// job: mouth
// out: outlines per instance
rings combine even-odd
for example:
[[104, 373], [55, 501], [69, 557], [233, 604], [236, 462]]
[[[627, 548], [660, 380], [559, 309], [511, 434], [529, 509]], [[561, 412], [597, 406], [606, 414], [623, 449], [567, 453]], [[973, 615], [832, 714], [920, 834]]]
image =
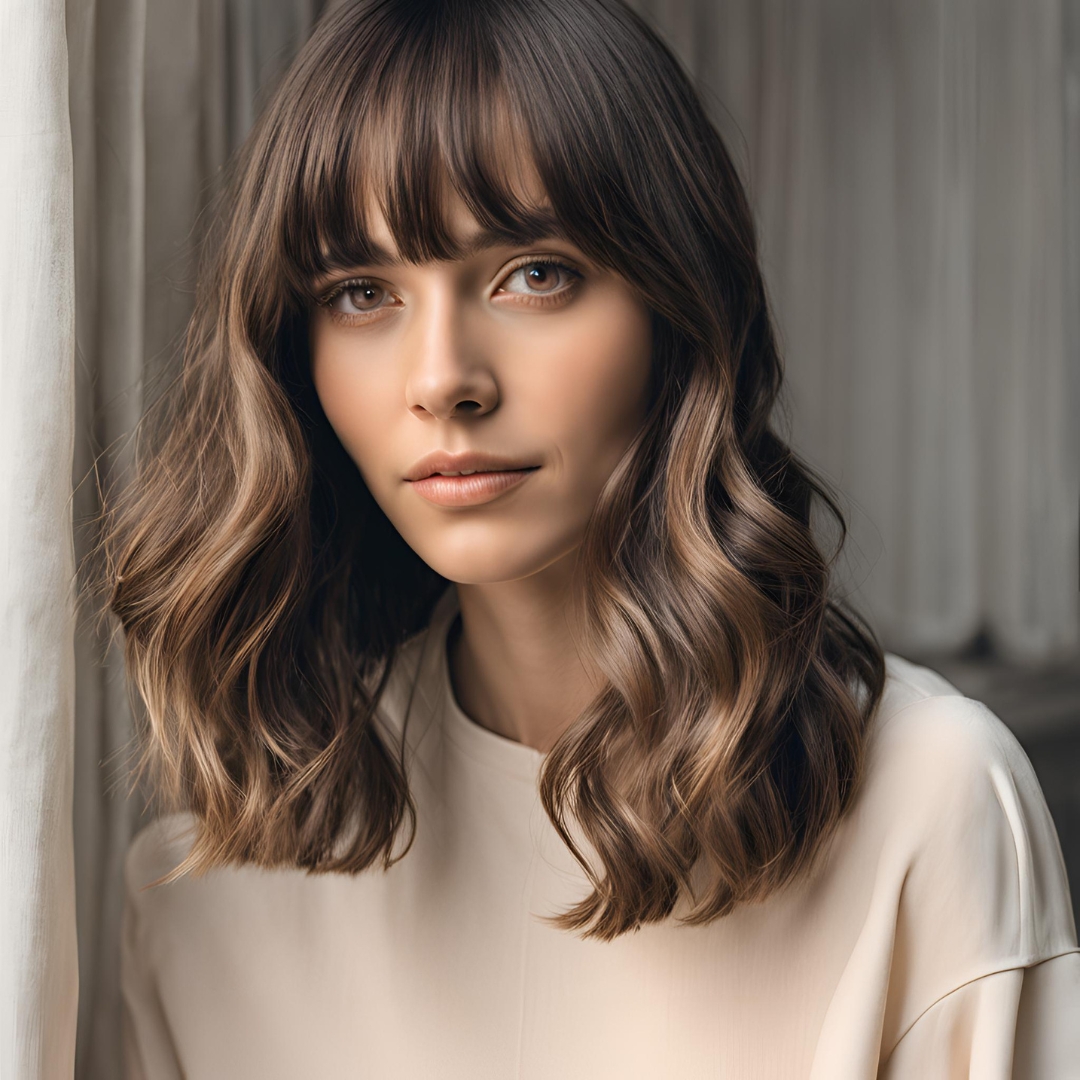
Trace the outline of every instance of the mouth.
[[450, 471], [439, 471], [430, 473], [429, 476], [419, 479], [426, 479], [432, 476], [455, 477], [462, 476], [481, 475], [489, 473], [532, 471], [540, 466], [525, 467], [510, 469], [480, 469], [462, 470], [458, 472]]
[[531, 466], [522, 468], [495, 470], [480, 470], [442, 473], [436, 472], [421, 479], [409, 481], [411, 487], [426, 500], [436, 505], [452, 507], [479, 505], [489, 502], [506, 492], [521, 485], [540, 466]]

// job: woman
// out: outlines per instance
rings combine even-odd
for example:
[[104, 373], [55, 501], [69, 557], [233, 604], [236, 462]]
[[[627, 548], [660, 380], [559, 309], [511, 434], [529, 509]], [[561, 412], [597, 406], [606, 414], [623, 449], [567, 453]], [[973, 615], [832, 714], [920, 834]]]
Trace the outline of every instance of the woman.
[[810, 527], [818, 502], [844, 527], [832, 496], [769, 426], [782, 379], [746, 199], [725, 149], [672, 55], [619, 0], [361, 0], [324, 19], [269, 103], [234, 170], [198, 296], [183, 367], [107, 534], [112, 607], [124, 625], [129, 673], [146, 706], [142, 750], [167, 814], [137, 836], [128, 854], [123, 974], [128, 1077], [621, 1077], [932, 1078], [1076, 1076], [1080, 961], [1061, 855], [1029, 762], [998, 719], [933, 672], [882, 652], [870, 629], [830, 594], [830, 565]]

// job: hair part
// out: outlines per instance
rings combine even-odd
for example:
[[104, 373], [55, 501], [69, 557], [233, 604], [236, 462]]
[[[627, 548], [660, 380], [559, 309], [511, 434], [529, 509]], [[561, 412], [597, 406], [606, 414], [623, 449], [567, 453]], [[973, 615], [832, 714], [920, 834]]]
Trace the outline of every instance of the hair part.
[[[457, 250], [444, 218], [446, 190], [458, 193], [480, 225], [525, 242], [552, 221], [592, 260], [621, 274], [653, 312], [655, 393], [646, 424], [601, 493], [580, 550], [578, 586], [587, 618], [585, 645], [608, 684], [547, 754], [539, 785], [545, 811], [588, 875], [593, 893], [552, 920], [558, 927], [606, 940], [670, 915], [684, 896], [689, 924], [703, 924], [776, 891], [809, 867], [852, 802], [861, 775], [866, 729], [885, 688], [884, 655], [870, 628], [830, 590], [831, 565], [811, 530], [811, 508], [819, 504], [847, 534], [834, 494], [769, 426], [783, 376], [760, 269], [752, 215], [735, 168], [680, 64], [642, 20], [618, 0], [359, 0], [325, 16], [281, 83], [235, 162], [206, 252], [179, 378], [140, 428], [134, 481], [104, 502], [101, 585], [124, 630], [128, 678], [145, 706], [136, 779], [149, 769], [163, 808], [192, 810], [200, 828], [186, 860], [163, 880], [239, 862], [352, 874], [405, 856], [416, 825], [403, 745], [386, 744], [373, 718], [401, 643], [422, 630], [447, 581], [420, 560], [381, 512], [326, 420], [310, 379], [307, 337], [312, 281], [327, 270], [365, 262], [373, 251], [368, 215], [378, 205], [403, 259], [453, 258]], [[539, 178], [544, 205], [524, 199], [517, 167], [524, 162]]]

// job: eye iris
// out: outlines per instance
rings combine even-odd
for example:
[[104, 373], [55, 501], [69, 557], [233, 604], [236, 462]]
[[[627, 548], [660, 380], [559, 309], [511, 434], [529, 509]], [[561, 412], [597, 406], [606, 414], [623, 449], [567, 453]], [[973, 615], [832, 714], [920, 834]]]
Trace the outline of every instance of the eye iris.
[[546, 264], [532, 264], [527, 270], [526, 276], [531, 286], [537, 286], [537, 291], [548, 291], [558, 280], [557, 268]]
[[371, 284], [365, 284], [351, 287], [347, 291], [349, 302], [353, 307], [362, 310], [376, 306], [382, 291], [379, 286]]

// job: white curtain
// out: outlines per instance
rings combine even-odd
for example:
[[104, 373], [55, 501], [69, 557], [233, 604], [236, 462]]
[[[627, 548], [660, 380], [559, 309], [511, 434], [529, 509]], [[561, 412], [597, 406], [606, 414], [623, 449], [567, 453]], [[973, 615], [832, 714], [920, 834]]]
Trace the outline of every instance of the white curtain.
[[[1007, 657], [1035, 662], [1076, 654], [1080, 637], [1077, 583], [1080, 353], [1080, 0], [640, 0], [700, 81], [748, 180], [761, 225], [766, 272], [786, 346], [793, 442], [844, 491], [853, 529], [846, 569], [849, 585], [890, 646], [902, 652], [956, 647], [984, 627]], [[97, 454], [122, 477], [128, 458], [125, 437], [175, 367], [175, 347], [191, 305], [198, 221], [224, 161], [246, 132], [264, 88], [310, 29], [320, 0], [66, 0], [71, 136], [65, 102], [64, 10], [58, 0], [0, 0], [0, 251], [0, 435], [5, 453], [0, 501], [2, 720], [0, 752], [0, 1075], [30, 1079], [72, 1076], [110, 1080], [118, 1075], [117, 941], [123, 851], [145, 814], [145, 792], [126, 797], [125, 761], [132, 727], [119, 658], [84, 618], [72, 640], [72, 506], [77, 559], [95, 538], [87, 525], [98, 508], [90, 470]], [[78, 930], [78, 1025], [75, 1039], [76, 917]], [[72, 394], [72, 296], [77, 310]]]
[[72, 833], [72, 764], [74, 727], [73, 578], [70, 490], [73, 438], [73, 347], [74, 337], [72, 156], [66, 96], [67, 61], [62, 0], [6, 1], [0, 3], [0, 462], [0, 793], [0, 1078], [70, 1077], [74, 1058], [77, 984]]
[[1080, 486], [1080, 98], [1077, 0], [641, 0], [704, 85], [749, 181], [760, 222], [767, 276], [785, 343], [794, 444], [846, 495], [853, 531], [845, 567], [847, 584], [892, 649], [918, 653], [957, 648], [983, 629], [1006, 660], [1035, 663], [1076, 657], [1080, 644], [1078, 493]]

